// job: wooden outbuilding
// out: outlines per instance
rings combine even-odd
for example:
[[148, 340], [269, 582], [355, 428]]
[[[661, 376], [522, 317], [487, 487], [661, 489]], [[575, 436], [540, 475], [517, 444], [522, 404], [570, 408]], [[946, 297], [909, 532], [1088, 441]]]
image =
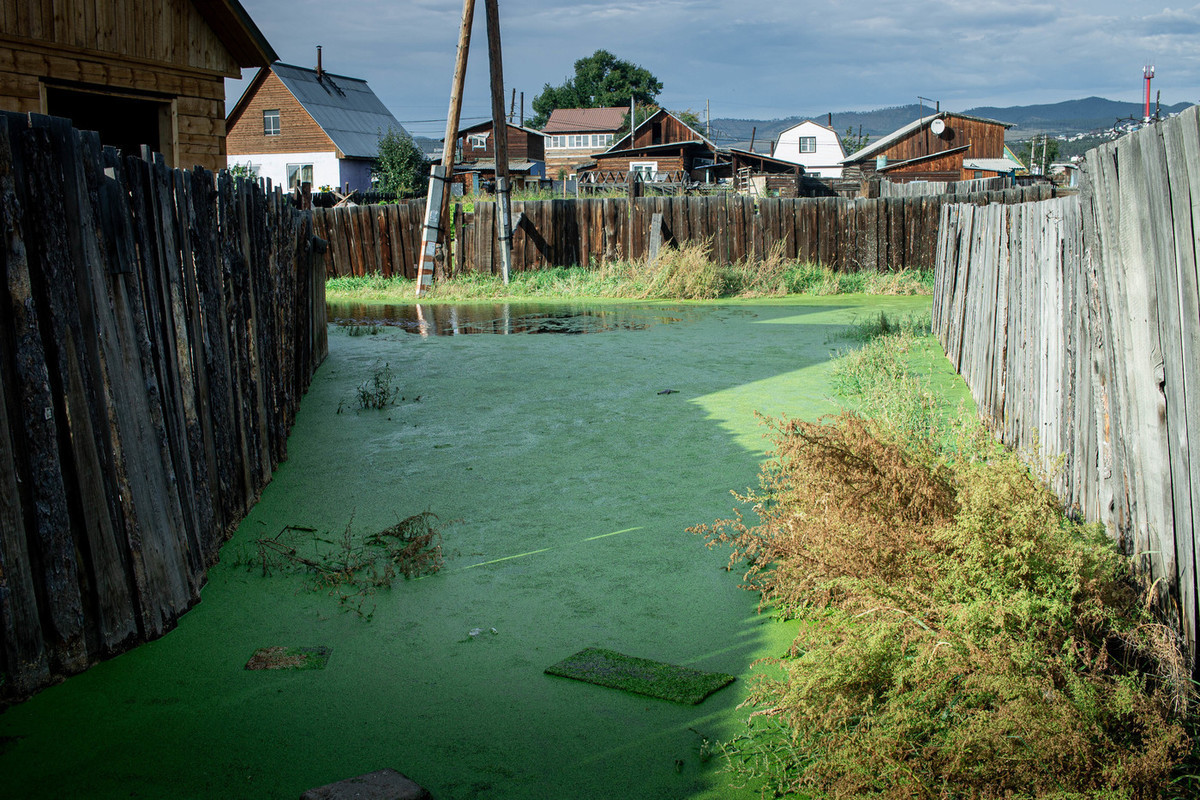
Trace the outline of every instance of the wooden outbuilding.
[[226, 164], [225, 78], [240, 78], [242, 68], [270, 65], [278, 57], [238, 0], [0, 0], [0, 110], [48, 114], [72, 119], [76, 128], [99, 131], [103, 143], [135, 155], [143, 144], [164, 155], [169, 165], [185, 169], [197, 165], [216, 170]]
[[713, 142], [668, 111], [664, 109], [656, 112], [640, 124], [631, 134], [627, 134], [606, 151], [595, 155], [594, 166], [581, 167], [579, 171], [588, 183], [600, 184], [625, 183], [629, 172], [638, 172], [643, 181], [654, 183], [687, 183], [693, 181], [692, 171], [715, 164], [717, 148]]
[[996, 161], [1005, 157], [1004, 132], [1012, 124], [983, 118], [947, 112], [937, 112], [908, 124], [851, 155], [842, 162], [844, 178], [866, 180], [878, 177], [895, 182], [924, 181], [949, 182], [996, 176], [1003, 171], [971, 169], [964, 165], [964, 160], [999, 167]]

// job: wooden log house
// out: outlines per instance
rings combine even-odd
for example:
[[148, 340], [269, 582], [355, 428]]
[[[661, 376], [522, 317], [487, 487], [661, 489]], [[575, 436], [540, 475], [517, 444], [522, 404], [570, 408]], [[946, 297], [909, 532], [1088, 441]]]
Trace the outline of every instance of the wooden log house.
[[[993, 177], [1006, 173], [1000, 161], [1005, 160], [1004, 132], [1012, 124], [993, 120], [947, 112], [939, 112], [916, 120], [852, 154], [843, 161], [843, 178], [865, 180], [878, 177], [897, 182], [920, 180], [946, 182]], [[984, 165], [990, 169], [975, 169]], [[1021, 166], [1014, 163], [1012, 170]]]
[[102, 143], [136, 156], [143, 144], [164, 155], [168, 165], [183, 169], [198, 165], [213, 171], [226, 167], [225, 78], [241, 78], [241, 69], [268, 65], [278, 57], [238, 0], [17, 0], [0, 0], [0, 110], [39, 113], [72, 119], [76, 128], [99, 131]]
[[[461, 183], [470, 190], [475, 191], [492, 186], [496, 176], [494, 124], [489, 120], [467, 128], [459, 129], [456, 141], [457, 151], [460, 155], [455, 164], [454, 182]], [[517, 188], [523, 184], [537, 186], [546, 175], [545, 166], [545, 145], [546, 135], [539, 131], [507, 122], [506, 126], [509, 176]]]
[[646, 118], [631, 134], [627, 134], [606, 151], [595, 156], [595, 165], [579, 167], [579, 172], [585, 182], [599, 184], [625, 184], [629, 172], [638, 172], [643, 181], [657, 183], [685, 183], [693, 180], [692, 171], [715, 164], [717, 147], [714, 143], [667, 110], [663, 109]]

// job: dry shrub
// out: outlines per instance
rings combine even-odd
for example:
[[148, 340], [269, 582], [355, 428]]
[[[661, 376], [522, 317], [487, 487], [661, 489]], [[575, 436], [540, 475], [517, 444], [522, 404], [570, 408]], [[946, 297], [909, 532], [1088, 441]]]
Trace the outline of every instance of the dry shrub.
[[812, 796], [903, 798], [1155, 797], [1190, 745], [1179, 719], [1192, 702], [1191, 685], [1173, 633], [1150, 618], [1130, 580], [1127, 564], [1098, 528], [1078, 525], [1064, 517], [1055, 498], [1010, 455], [976, 447], [987, 456], [948, 462], [916, 443], [892, 436], [880, 423], [847, 414], [820, 424], [793, 421], [771, 422], [777, 446], [757, 489], [742, 496], [759, 521], [751, 526], [740, 516], [693, 529], [714, 545], [732, 547], [731, 565], [746, 561], [746, 587], [761, 593], [762, 603], [800, 621], [790, 655], [778, 661], [780, 677], [760, 679], [751, 693], [759, 723], [728, 747], [733, 763], [781, 793], [803, 792]]

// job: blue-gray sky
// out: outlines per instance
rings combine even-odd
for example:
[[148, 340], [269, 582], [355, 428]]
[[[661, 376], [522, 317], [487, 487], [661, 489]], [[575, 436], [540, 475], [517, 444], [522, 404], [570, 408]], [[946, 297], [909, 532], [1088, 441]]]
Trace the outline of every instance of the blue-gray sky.
[[[1157, 68], [1152, 90], [1161, 92], [1163, 103], [1200, 102], [1200, 4], [1172, 6], [1129, 0], [823, 0], [768, 2], [749, 0], [500, 0], [506, 103], [513, 89], [525, 93], [526, 110], [546, 83], [558, 85], [573, 74], [573, 62], [601, 48], [650, 70], [664, 84], [661, 105], [703, 113], [708, 100], [712, 116], [765, 119], [910, 104], [920, 96], [940, 101], [943, 109], [1037, 104], [1093, 96], [1140, 102], [1143, 96], [1142, 67], [1151, 63]], [[462, 5], [458, 0], [241, 0], [283, 62], [315, 67], [315, 46], [323, 45], [326, 70], [364, 79], [411, 133], [439, 138], [443, 134]], [[463, 109], [464, 125], [490, 116], [484, 2], [478, 0]], [[227, 82], [228, 106], [236, 101], [253, 70], [241, 81]]]

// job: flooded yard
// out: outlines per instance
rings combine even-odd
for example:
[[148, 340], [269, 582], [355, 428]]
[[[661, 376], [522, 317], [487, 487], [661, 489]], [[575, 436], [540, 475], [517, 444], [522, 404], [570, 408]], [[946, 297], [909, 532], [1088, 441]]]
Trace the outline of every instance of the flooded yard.
[[[758, 794], [734, 786], [707, 744], [737, 735], [751, 710], [738, 708], [762, 658], [784, 653], [792, 628], [755, 612], [757, 598], [738, 587], [741, 575], [685, 528], [730, 514], [732, 490], [752, 485], [767, 446], [754, 412], [812, 418], [837, 410], [830, 383], [831, 353], [848, 346], [846, 324], [875, 313], [927, 313], [929, 298], [844, 296], [702, 305], [485, 306], [331, 309], [330, 356], [317, 374], [289, 439], [288, 459], [224, 549], [198, 604], [166, 637], [117, 657], [0, 714], [0, 770], [8, 797], [295, 798], [308, 788], [391, 766], [427, 787], [436, 798], [726, 798]], [[444, 564], [439, 572], [341, 601], [301, 573], [262, 569], [259, 540], [291, 527], [334, 542], [347, 530], [368, 535], [426, 511], [440, 521]], [[590, 646], [738, 678], [693, 707], [545, 674], [544, 669]], [[245, 669], [259, 648], [303, 648], [321, 655], [320, 669]], [[380, 409], [360, 407], [360, 387], [387, 368], [392, 403]]]

